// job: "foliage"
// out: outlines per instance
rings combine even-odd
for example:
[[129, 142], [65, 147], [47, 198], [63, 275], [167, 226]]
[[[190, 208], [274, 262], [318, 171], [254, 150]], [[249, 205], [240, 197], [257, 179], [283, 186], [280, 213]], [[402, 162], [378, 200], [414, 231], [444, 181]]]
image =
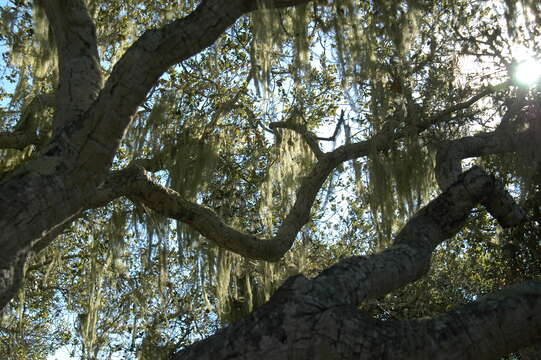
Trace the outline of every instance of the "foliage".
[[[346, 142], [359, 142], [384, 131], [398, 134], [394, 145], [383, 151], [374, 148], [368, 157], [358, 159], [334, 171], [317, 198], [309, 224], [305, 226], [292, 250], [277, 264], [250, 260], [222, 249], [181, 222], [164, 218], [125, 199], [88, 211], [26, 268], [24, 289], [3, 312], [0, 324], [0, 358], [42, 359], [65, 345], [75, 358], [152, 358], [159, 346], [164, 355], [215, 332], [221, 325], [231, 324], [268, 300], [272, 293], [287, 277], [302, 272], [311, 277], [346, 255], [370, 253], [385, 248], [402, 225], [439, 191], [433, 177], [435, 150], [440, 142], [496, 127], [514, 98], [535, 99], [539, 91], [506, 86], [484, 101], [449, 114], [426, 127], [422, 122], [451, 106], [462, 103], [486, 87], [506, 81], [515, 64], [513, 48], [539, 48], [541, 24], [537, 16], [520, 17], [529, 10], [506, 0], [495, 7], [486, 1], [338, 1], [313, 3], [293, 9], [261, 10], [241, 19], [208, 49], [175, 66], [160, 78], [138, 111], [115, 158], [114, 169], [120, 169], [138, 159], [152, 159], [158, 167], [152, 176], [188, 199], [212, 208], [226, 223], [256, 234], [271, 235], [290, 210], [299, 184], [316, 160], [303, 136], [288, 129], [269, 129], [271, 123], [281, 121], [302, 126], [325, 137], [337, 127], [343, 134], [333, 139], [334, 147]], [[458, 238], [439, 249], [428, 277], [365, 307], [376, 317], [393, 319], [430, 316], [507, 284], [541, 277], [539, 173], [527, 174], [520, 162], [530, 158], [519, 156], [489, 156], [478, 160], [514, 187], [529, 215], [523, 226], [502, 233], [481, 208]], [[56, 49], [44, 14], [36, 2], [17, 0], [1, 5], [2, 72], [0, 76], [0, 115], [2, 130], [34, 129], [46, 139], [51, 136], [52, 110], [45, 105], [30, 109], [32, 99], [57, 87]], [[190, 13], [197, 5], [195, 1], [86, 1], [96, 24], [102, 71], [108, 76], [117, 60], [143, 32]], [[1, 150], [0, 171], [7, 172], [40, 150], [40, 144], [21, 150]]]

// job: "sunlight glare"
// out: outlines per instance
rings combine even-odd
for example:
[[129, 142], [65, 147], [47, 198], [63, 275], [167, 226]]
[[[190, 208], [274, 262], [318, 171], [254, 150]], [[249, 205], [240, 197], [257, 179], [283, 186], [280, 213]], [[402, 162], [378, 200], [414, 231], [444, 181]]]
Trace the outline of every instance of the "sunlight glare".
[[515, 76], [518, 82], [525, 85], [531, 85], [537, 82], [541, 76], [541, 63], [533, 58], [531, 58], [521, 62], [518, 64], [515, 72]]
[[536, 83], [540, 79], [541, 75], [541, 63], [535, 55], [533, 51], [523, 45], [516, 44], [512, 48], [512, 52], [514, 59], [518, 62], [514, 72], [514, 76], [517, 81], [521, 84], [526, 85], [532, 85]]

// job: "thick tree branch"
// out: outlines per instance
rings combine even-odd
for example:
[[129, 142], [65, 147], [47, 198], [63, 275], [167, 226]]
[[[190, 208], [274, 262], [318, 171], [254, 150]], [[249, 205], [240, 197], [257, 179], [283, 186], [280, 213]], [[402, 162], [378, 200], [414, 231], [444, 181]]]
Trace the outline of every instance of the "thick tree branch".
[[367, 257], [346, 258], [311, 281], [301, 275], [289, 279], [273, 296], [269, 302], [238, 323], [174, 355], [170, 359], [234, 359], [257, 358], [265, 354], [266, 358], [317, 359], [444, 359], [452, 358], [471, 359], [493, 359], [539, 341], [541, 334], [541, 283], [528, 283], [508, 289], [474, 303], [429, 320], [397, 321], [378, 321], [357, 310], [357, 305], [369, 298], [378, 297], [419, 278], [428, 270], [431, 255], [437, 245], [461, 229], [472, 208], [489, 197], [500, 198], [515, 210], [508, 213], [505, 222], [512, 224], [520, 220], [516, 206], [497, 182], [477, 168], [462, 174], [458, 181], [411, 219], [395, 240], [394, 244], [383, 252]]
[[[315, 287], [319, 286], [321, 296], [327, 291], [328, 306], [349, 304], [357, 305], [368, 298], [376, 298], [416, 280], [428, 270], [432, 253], [435, 247], [445, 240], [455, 235], [463, 226], [472, 209], [478, 204], [490, 201], [498, 202], [502, 205], [493, 214], [504, 227], [518, 224], [524, 216], [521, 210], [500, 183], [479, 168], [475, 168], [462, 174], [458, 180], [443, 193], [420, 210], [406, 225], [396, 237], [392, 246], [380, 253], [369, 257], [354, 257], [343, 260], [327, 270], [314, 280]], [[329, 286], [333, 287], [332, 291], [327, 290]]]
[[[294, 205], [272, 239], [261, 239], [253, 235], [244, 233], [228, 226], [211, 210], [183, 199], [179, 194], [170, 189], [165, 188], [145, 176], [138, 181], [136, 186], [129, 179], [135, 173], [128, 170], [113, 174], [100, 191], [103, 195], [95, 196], [96, 206], [100, 206], [108, 201], [120, 196], [127, 196], [136, 201], [142, 202], [150, 208], [165, 216], [179, 220], [189, 225], [210, 240], [227, 249], [250, 258], [274, 261], [279, 260], [291, 247], [299, 231], [309, 220], [310, 211], [318, 193], [330, 173], [341, 163], [361, 156], [365, 156], [374, 151], [381, 151], [391, 148], [395, 140], [405, 135], [401, 132], [392, 132], [388, 131], [377, 135], [363, 142], [342, 146], [331, 152], [321, 155], [311, 171], [301, 182]], [[136, 165], [154, 167], [153, 161], [142, 161]], [[272, 126], [292, 128], [291, 124], [279, 122]], [[436, 122], [444, 116], [432, 116], [428, 121]], [[478, 95], [464, 104], [471, 104], [482, 97]], [[305, 136], [311, 136], [301, 128], [293, 126], [295, 131], [305, 132]], [[124, 181], [130, 182], [131, 187], [120, 185]], [[126, 180], [121, 179], [126, 174], [130, 174]], [[420, 126], [418, 131], [423, 131], [426, 127]], [[453, 109], [460, 109], [463, 105], [457, 106]], [[109, 184], [116, 184], [113, 189]], [[443, 113], [449, 113], [446, 109]], [[487, 91], [481, 92], [486, 95]]]
[[60, 89], [56, 92], [55, 136], [39, 156], [31, 159], [3, 178], [0, 184], [0, 212], [4, 215], [0, 220], [3, 233], [0, 239], [0, 307], [4, 306], [12, 296], [17, 282], [14, 274], [20, 261], [24, 262], [34, 245], [56, 228], [70, 222], [88, 206], [96, 205], [95, 192], [108, 192], [101, 188], [97, 189], [104, 181], [125, 131], [138, 107], [158, 79], [169, 66], [197, 53], [214, 42], [239, 16], [255, 8], [257, 1], [237, 0], [228, 1], [214, 0], [203, 1], [194, 13], [161, 28], [147, 31], [127, 52], [115, 66], [105, 87], [95, 96], [101, 86], [101, 75], [96, 47], [95, 30], [83, 0], [41, 0], [39, 5], [44, 7], [52, 26], [59, 52], [60, 74]]
[[488, 133], [482, 133], [454, 140], [448, 141], [440, 145], [436, 157], [436, 179], [441, 189], [444, 190], [454, 182], [462, 172], [462, 166], [461, 161], [466, 158], [484, 156], [484, 155], [514, 152], [525, 139], [527, 134], [523, 132], [511, 133], [507, 131], [498, 130]]
[[[141, 202], [153, 210], [165, 216], [184, 222], [221, 247], [250, 258], [274, 261], [279, 260], [291, 247], [297, 234], [308, 220], [311, 207], [316, 196], [332, 167], [331, 162], [325, 161], [314, 168], [311, 175], [304, 179], [297, 199], [292, 209], [272, 239], [261, 239], [254, 235], [244, 233], [225, 224], [216, 214], [206, 207], [185, 200], [178, 193], [155, 182], [140, 168], [131, 167], [111, 175], [109, 179], [99, 190], [93, 198], [94, 203], [90, 207], [102, 206], [113, 199], [122, 196], [126, 196], [137, 202]], [[437, 205], [429, 205], [436, 208], [425, 211], [430, 214], [430, 222], [422, 224], [423, 229], [433, 232], [427, 235], [437, 239], [435, 243], [426, 243], [424, 248], [412, 254], [409, 248], [400, 247], [379, 255], [389, 259], [389, 266], [396, 266], [392, 259], [416, 258], [423, 256], [424, 260], [414, 261], [415, 266], [423, 263], [427, 266], [432, 248], [445, 239], [453, 235], [454, 228], [450, 230], [445, 227], [460, 225], [471, 208], [481, 200], [505, 227], [514, 224], [523, 216], [519, 209], [515, 208], [511, 199], [504, 191], [491, 182], [490, 188], [492, 192], [499, 191], [500, 195], [482, 196], [481, 189], [475, 187], [487, 187], [486, 183], [490, 178], [481, 174], [476, 170], [467, 173], [469, 177], [465, 177], [463, 181], [473, 188], [467, 188], [461, 183], [447, 192], [453, 198], [441, 200]], [[442, 207], [449, 202], [456, 206], [466, 206], [467, 211], [461, 208], [458, 217], [453, 217], [450, 209], [438, 210], [438, 206]], [[345, 295], [350, 292], [345, 291], [334, 291], [344, 302], [350, 295], [362, 300], [370, 293]], [[353, 268], [362, 273], [366, 273], [366, 268], [370, 268], [372, 264], [365, 264], [365, 259], [360, 257], [359, 264], [363, 269], [359, 269], [348, 262], [346, 269]], [[398, 242], [405, 243], [402, 237], [408, 238], [408, 231], [418, 231], [416, 227], [412, 230], [407, 226], [398, 237]], [[389, 282], [389, 288], [393, 289], [413, 279], [407, 277], [400, 280], [399, 285]], [[386, 281], [378, 281], [377, 291], [387, 291], [387, 287], [381, 284]], [[426, 271], [418, 266], [411, 276], [417, 277], [419, 271]], [[483, 179], [481, 186], [472, 181], [479, 178]], [[440, 218], [434, 219], [437, 214], [442, 214]], [[411, 221], [418, 226], [416, 220]], [[402, 275], [408, 273], [401, 270]]]
[[[242, 321], [171, 356], [174, 360], [218, 360], [225, 359], [232, 360], [265, 358], [269, 359], [322, 360], [354, 360], [439, 360], [452, 359], [489, 360], [496, 359], [537, 341], [541, 336], [541, 283], [523, 283], [431, 319], [400, 321], [383, 321], [375, 319], [352, 307], [346, 306], [315, 310], [303, 303], [290, 303], [288, 307], [276, 297]], [[287, 283], [280, 291], [287, 292]]]
[[[341, 162], [355, 159], [359, 157], [366, 156], [372, 151], [382, 151], [387, 150], [393, 147], [395, 140], [406, 137], [408, 133], [414, 132], [420, 134], [426, 130], [431, 126], [440, 123], [445, 120], [453, 113], [470, 107], [478, 101], [499, 89], [503, 87], [508, 86], [506, 82], [497, 86], [489, 86], [467, 100], [461, 103], [453, 105], [445, 109], [423, 119], [420, 119], [417, 123], [408, 125], [408, 128], [394, 129], [383, 131], [364, 141], [356, 143], [348, 144], [339, 147], [330, 154], [336, 161]], [[409, 116], [415, 116], [413, 113]]]
[[259, 4], [270, 7], [283, 7], [300, 5], [309, 2], [305, 0], [274, 1], [238, 0], [223, 1], [219, 0], [207, 0], [201, 2], [195, 11], [186, 17], [172, 22], [160, 28], [146, 31], [126, 52], [116, 65], [88, 116], [91, 124], [80, 131], [75, 130], [68, 135], [77, 148], [79, 169], [84, 169], [88, 176], [105, 172], [109, 167], [120, 142], [137, 108], [160, 76], [171, 66], [200, 52], [211, 44], [242, 15], [256, 9]]
[[216, 214], [206, 207], [185, 200], [176, 192], [162, 186], [154, 181], [140, 168], [133, 166], [111, 174], [106, 182], [98, 190], [87, 206], [92, 207], [99, 207], [120, 196], [126, 196], [133, 200], [144, 204], [151, 209], [165, 216], [182, 221], [222, 247], [250, 258], [277, 261], [289, 250], [302, 226], [308, 221], [311, 208], [317, 194], [330, 170], [323, 165], [329, 162], [325, 161], [313, 170], [310, 176], [306, 177], [302, 183], [303, 195], [298, 198], [290, 212], [271, 240], [261, 239], [254, 235], [244, 233], [226, 225]]
[[[541, 307], [541, 283], [530, 282], [507, 288], [499, 292], [430, 319], [402, 321], [378, 321], [352, 309], [341, 307], [330, 309], [322, 313], [315, 331], [315, 336], [325, 335], [334, 341], [327, 340], [328, 346], [332, 346], [339, 356], [328, 357], [328, 359], [448, 359], [496, 359], [538, 341], [541, 335], [541, 317], [538, 312]], [[351, 338], [357, 339], [351, 342]]]
[[56, 93], [57, 110], [55, 116], [54, 130], [55, 134], [67, 124], [80, 117], [96, 99], [98, 94], [102, 87], [102, 74], [100, 66], [96, 38], [96, 30], [87, 8], [84, 0], [40, 0], [39, 4], [44, 8], [48, 19], [52, 27], [58, 52], [59, 66], [59, 87]]
[[[503, 118], [501, 123], [494, 132], [486, 133], [481, 133], [471, 136], [445, 142], [440, 145], [436, 157], [436, 178], [439, 186], [443, 190], [455, 181], [462, 170], [461, 160], [468, 158], [484, 156], [485, 155], [515, 152], [525, 148], [528, 144], [532, 144], [538, 141], [539, 133], [539, 129], [537, 125], [541, 119], [536, 109], [537, 105], [533, 104], [531, 108], [524, 111], [518, 122], [511, 123], [510, 118], [520, 114], [521, 106], [525, 103], [519, 99], [512, 103], [509, 109]], [[532, 153], [539, 154], [537, 149], [532, 149]], [[539, 155], [535, 155], [538, 159]]]
[[[429, 320], [410, 321], [412, 328], [408, 333], [411, 340], [418, 334], [415, 328], [425, 332], [424, 342], [427, 348], [417, 353], [416, 359], [436, 359], [446, 357], [453, 357], [463, 359], [496, 359], [539, 341], [541, 337], [541, 316], [539, 311], [541, 304], [541, 282], [528, 282], [517, 285], [511, 286], [493, 294], [486, 296], [475, 302], [458, 308]], [[430, 354], [437, 348], [441, 355], [434, 357]], [[431, 350], [429, 342], [435, 342]]]

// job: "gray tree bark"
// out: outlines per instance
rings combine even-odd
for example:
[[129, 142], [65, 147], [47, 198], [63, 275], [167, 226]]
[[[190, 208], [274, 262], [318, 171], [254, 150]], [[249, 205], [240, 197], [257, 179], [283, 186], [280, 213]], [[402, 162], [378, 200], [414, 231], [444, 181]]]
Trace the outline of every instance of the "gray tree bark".
[[[374, 149], [385, 150], [405, 134], [401, 129], [390, 129], [362, 143], [344, 145], [329, 153], [322, 153], [312, 135], [304, 128], [291, 129], [304, 135], [318, 159], [310, 175], [302, 183], [294, 206], [273, 238], [265, 240], [227, 226], [211, 210], [185, 200], [179, 194], [156, 183], [146, 172], [155, 165], [151, 159], [141, 159], [122, 171], [111, 171], [112, 161], [126, 130], [138, 108], [153, 85], [169, 67], [199, 52], [211, 44], [242, 15], [254, 10], [258, 5], [280, 7], [302, 5], [309, 0], [204, 0], [194, 12], [161, 28], [148, 30], [126, 52], [105, 82], [100, 69], [94, 25], [83, 0], [41, 0], [53, 30], [59, 57], [59, 85], [52, 105], [55, 110], [53, 136], [37, 155], [0, 179], [0, 309], [12, 299], [20, 285], [23, 266], [34, 254], [49, 245], [64, 228], [80, 216], [83, 210], [102, 206], [123, 195], [164, 215], [184, 222], [224, 248], [255, 259], [277, 260], [291, 247], [298, 232], [307, 221], [315, 198], [329, 174], [341, 163], [366, 155]], [[412, 218], [387, 250], [369, 257], [353, 257], [343, 260], [311, 280], [299, 276], [288, 280], [268, 303], [243, 320], [209, 338], [173, 355], [173, 359], [419, 359], [490, 359], [541, 341], [541, 283], [520, 284], [433, 319], [404, 321], [382, 321], [371, 318], [356, 309], [364, 301], [384, 295], [419, 278], [428, 270], [433, 249], [460, 230], [473, 207], [481, 202], [504, 227], [521, 220], [521, 212], [496, 180], [477, 168], [461, 174], [457, 159], [483, 152], [478, 150], [452, 150], [440, 156], [441, 176], [444, 192]], [[0, 148], [21, 148], [42, 142], [35, 133], [0, 133]], [[468, 106], [494, 90], [489, 88], [468, 101], [417, 122], [416, 131], [421, 132], [452, 112]], [[477, 136], [472, 142], [482, 141], [496, 141]]]
[[484, 203], [503, 224], [512, 225], [522, 220], [522, 212], [499, 183], [477, 167], [463, 174], [442, 194], [418, 212], [396, 237], [393, 245], [382, 252], [368, 257], [352, 257], [344, 259], [312, 280], [301, 275], [288, 280], [265, 305], [240, 322], [172, 356], [171, 359], [369, 359], [494, 359], [541, 340], [541, 283], [526, 283], [510, 287], [465, 306], [431, 319], [400, 321], [380, 320], [372, 318], [357, 309], [358, 305], [367, 300], [382, 296], [423, 276], [429, 268], [431, 255], [436, 246], [458, 232], [462, 227], [472, 209], [479, 203]]

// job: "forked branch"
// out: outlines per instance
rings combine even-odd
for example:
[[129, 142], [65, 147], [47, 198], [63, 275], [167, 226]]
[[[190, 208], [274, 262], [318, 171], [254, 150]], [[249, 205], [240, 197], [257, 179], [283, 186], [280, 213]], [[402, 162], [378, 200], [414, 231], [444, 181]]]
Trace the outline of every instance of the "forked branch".
[[[227, 225], [210, 209], [183, 199], [178, 193], [155, 182], [141, 170], [137, 171], [134, 167], [111, 174], [108, 180], [92, 200], [96, 203], [91, 207], [100, 206], [119, 196], [126, 196], [137, 202], [141, 202], [155, 211], [163, 215], [186, 223], [206, 237], [220, 246], [227, 249], [250, 258], [277, 261], [291, 248], [298, 233], [309, 220], [310, 212], [317, 195], [327, 178], [334, 169], [342, 163], [349, 160], [368, 155], [375, 150], [382, 151], [394, 147], [394, 141], [404, 136], [406, 132], [384, 132], [362, 142], [342, 146], [331, 152], [321, 154], [310, 172], [300, 184], [294, 204], [288, 214], [272, 239], [261, 239], [254, 235], [242, 232]], [[417, 128], [420, 133], [428, 127], [428, 123], [432, 124], [444, 118], [443, 115], [430, 117]], [[470, 105], [482, 97], [476, 96], [466, 103]], [[146, 161], [140, 160], [133, 163], [145, 167]], [[290, 124], [280, 122], [278, 126], [291, 128]], [[139, 181], [134, 181], [134, 176], [138, 177]], [[454, 109], [463, 108], [455, 105]], [[147, 165], [153, 166], [152, 160]], [[446, 109], [442, 114], [448, 114]], [[304, 129], [294, 129], [302, 132]], [[485, 90], [483, 94], [490, 93]]]

